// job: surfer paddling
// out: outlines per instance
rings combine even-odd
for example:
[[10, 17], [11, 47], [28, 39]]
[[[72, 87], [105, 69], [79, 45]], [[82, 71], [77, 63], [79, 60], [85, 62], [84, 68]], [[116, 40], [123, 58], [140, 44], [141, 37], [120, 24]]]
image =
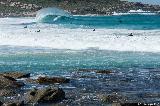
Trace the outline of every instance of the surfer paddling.
[[127, 36], [133, 36], [133, 34], [131, 33]]

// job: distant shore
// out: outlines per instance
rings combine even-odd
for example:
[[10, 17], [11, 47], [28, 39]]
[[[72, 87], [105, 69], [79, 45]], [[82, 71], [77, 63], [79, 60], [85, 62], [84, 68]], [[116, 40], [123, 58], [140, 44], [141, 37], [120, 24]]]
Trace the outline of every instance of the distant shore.
[[0, 3], [0, 17], [32, 17], [36, 16], [36, 11], [37, 11], [43, 8], [50, 7], [56, 7], [61, 8], [69, 12], [74, 15], [83, 15], [90, 14], [107, 15], [111, 15], [114, 13], [112, 12], [123, 13], [127, 12], [130, 10], [136, 10], [140, 9], [144, 11], [159, 12], [160, 10], [160, 6], [158, 5], [154, 5], [144, 4], [137, 2], [131, 2], [115, 0], [111, 1], [110, 0], [108, 1], [103, 0], [99, 1], [93, 0], [86, 1], [82, 0], [76, 1], [77, 0], [69, 1], [58, 1], [52, 2], [48, 0], [39, 2], [35, 2], [30, 0], [27, 1], [23, 0], [2, 0]]

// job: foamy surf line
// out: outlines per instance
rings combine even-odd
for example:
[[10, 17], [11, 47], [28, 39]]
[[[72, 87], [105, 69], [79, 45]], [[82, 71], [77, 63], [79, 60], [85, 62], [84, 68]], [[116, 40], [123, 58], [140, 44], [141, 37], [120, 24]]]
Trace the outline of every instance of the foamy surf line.
[[[88, 49], [90, 48], [102, 50], [126, 51], [131, 51], [152, 52], [160, 52], [160, 30], [139, 30], [117, 29], [96, 29], [96, 31], [93, 31], [93, 29], [85, 29], [77, 28], [75, 29], [60, 27], [56, 25], [44, 24], [40, 23], [40, 24], [29, 25], [28, 28], [22, 28], [25, 26], [20, 24], [20, 23], [24, 23], [34, 21], [30, 18], [20, 18], [21, 21], [19, 21], [19, 18], [8, 18], [4, 19], [0, 19], [1, 24], [0, 27], [0, 46], [6, 45], [15, 46], [37, 47], [56, 49], [62, 49], [81, 50]], [[135, 34], [132, 37], [128, 36], [129, 32]], [[36, 31], [40, 30], [40, 32]]]

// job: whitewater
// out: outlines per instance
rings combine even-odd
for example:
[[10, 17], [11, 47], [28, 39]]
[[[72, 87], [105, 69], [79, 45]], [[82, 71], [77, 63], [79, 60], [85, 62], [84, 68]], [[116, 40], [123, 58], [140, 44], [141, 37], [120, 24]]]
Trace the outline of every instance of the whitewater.
[[[37, 47], [41, 48], [62, 49], [70, 49], [74, 50], [89, 49], [111, 50], [122, 51], [131, 51], [152, 52], [160, 52], [160, 32], [159, 27], [155, 29], [146, 30], [144, 29], [137, 29], [131, 28], [130, 30], [130, 26], [125, 26], [128, 28], [107, 28], [103, 27], [101, 28], [93, 27], [89, 27], [82, 25], [77, 26], [73, 25], [71, 26], [60, 24], [36, 23], [38, 21], [34, 18], [1, 18], [0, 21], [0, 46], [6, 45], [11, 46], [16, 46]], [[135, 36], [127, 36], [131, 33]], [[23, 27], [27, 26], [27, 28]], [[83, 17], [82, 15], [81, 18]]]

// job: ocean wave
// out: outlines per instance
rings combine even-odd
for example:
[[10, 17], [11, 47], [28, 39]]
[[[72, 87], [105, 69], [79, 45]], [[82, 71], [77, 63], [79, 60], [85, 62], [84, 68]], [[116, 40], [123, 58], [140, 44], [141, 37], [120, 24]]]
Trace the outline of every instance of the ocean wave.
[[37, 21], [38, 21], [42, 22], [46, 20], [46, 18], [51, 17], [52, 17], [52, 20], [55, 21], [59, 18], [62, 17], [69, 17], [72, 15], [68, 13], [68, 12], [58, 8], [52, 7], [53, 8], [50, 7], [48, 8], [44, 8], [38, 11], [36, 17]]

